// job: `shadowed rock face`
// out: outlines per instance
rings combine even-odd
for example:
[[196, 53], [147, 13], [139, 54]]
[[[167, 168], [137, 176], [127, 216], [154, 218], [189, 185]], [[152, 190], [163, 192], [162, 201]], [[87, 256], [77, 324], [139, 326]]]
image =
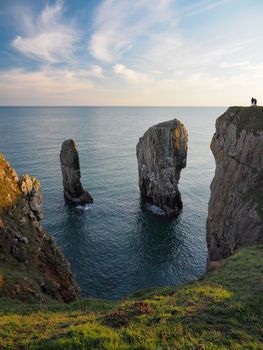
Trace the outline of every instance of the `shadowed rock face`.
[[187, 153], [187, 146], [188, 138], [187, 131], [182, 123], [176, 119], [158, 124], [148, 129], [144, 135], [140, 139], [137, 145], [137, 154], [140, 192], [142, 197], [156, 205], [165, 211], [168, 216], [177, 216], [183, 206], [180, 193], [178, 187], [178, 183], [181, 171], [186, 165]]
[[79, 289], [75, 282], [72, 274], [69, 265], [51, 237], [42, 227], [41, 220], [43, 218], [41, 186], [37, 179], [27, 174], [19, 178], [14, 170], [0, 153], [0, 271], [0, 296], [18, 299], [28, 302], [46, 302], [52, 299], [67, 302], [75, 301], [79, 295]]
[[89, 192], [83, 189], [80, 179], [81, 178], [79, 158], [78, 152], [76, 148], [75, 142], [70, 139], [63, 142], [61, 149], [60, 156], [61, 168], [63, 179], [64, 193], [66, 198], [71, 201], [75, 203], [84, 204], [89, 203], [93, 203], [93, 199]]
[[217, 260], [230, 256], [237, 248], [248, 245], [263, 242], [263, 107], [231, 107], [221, 116], [216, 120], [216, 132], [213, 137], [211, 144], [211, 149], [215, 158], [216, 164], [216, 169], [214, 178], [211, 184], [211, 197], [209, 202], [207, 226], [207, 241], [210, 261]]

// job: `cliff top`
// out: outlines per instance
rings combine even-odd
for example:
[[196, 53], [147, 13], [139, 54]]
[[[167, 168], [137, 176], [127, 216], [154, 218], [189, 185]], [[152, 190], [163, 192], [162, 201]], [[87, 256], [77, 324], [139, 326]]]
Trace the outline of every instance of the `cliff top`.
[[19, 197], [28, 195], [35, 189], [40, 189], [41, 187], [39, 181], [35, 177], [25, 174], [19, 177], [14, 169], [10, 165], [8, 161], [4, 157], [0, 152], [0, 209], [14, 205]]
[[102, 349], [106, 350], [119, 349], [182, 349], [260, 349], [262, 344], [262, 327], [263, 253], [263, 246], [256, 246], [241, 250], [226, 261], [216, 270], [207, 274], [203, 279], [183, 286], [166, 288], [158, 288], [140, 291], [124, 300], [118, 302], [114, 302], [92, 299], [87, 299], [68, 305], [27, 305], [5, 299], [0, 299], [0, 349], [31, 349], [39, 350]]
[[151, 128], [168, 128], [166, 129], [175, 128], [179, 126], [177, 125], [183, 125], [178, 119], [174, 118], [174, 119], [168, 121], [162, 122], [152, 126]]
[[259, 106], [255, 107], [256, 106], [246, 107], [238, 106], [234, 106], [228, 108], [226, 112], [220, 117], [218, 119], [219, 123], [223, 119], [235, 124], [238, 130], [239, 135], [243, 130], [257, 134], [263, 131], [263, 107]]

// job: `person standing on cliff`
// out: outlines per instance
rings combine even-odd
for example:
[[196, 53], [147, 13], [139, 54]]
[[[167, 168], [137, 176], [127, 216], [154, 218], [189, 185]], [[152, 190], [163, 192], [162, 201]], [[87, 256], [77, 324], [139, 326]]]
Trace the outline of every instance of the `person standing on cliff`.
[[253, 97], [251, 99], [251, 106], [257, 106], [257, 99]]

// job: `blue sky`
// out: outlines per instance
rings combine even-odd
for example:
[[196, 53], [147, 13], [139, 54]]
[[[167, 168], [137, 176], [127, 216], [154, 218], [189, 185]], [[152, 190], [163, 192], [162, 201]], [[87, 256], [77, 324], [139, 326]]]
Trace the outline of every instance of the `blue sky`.
[[0, 105], [187, 105], [223, 105], [248, 104], [251, 96], [263, 99], [263, 24], [262, 20], [263, 6], [262, 0], [122, 0], [11, 0], [0, 0]]

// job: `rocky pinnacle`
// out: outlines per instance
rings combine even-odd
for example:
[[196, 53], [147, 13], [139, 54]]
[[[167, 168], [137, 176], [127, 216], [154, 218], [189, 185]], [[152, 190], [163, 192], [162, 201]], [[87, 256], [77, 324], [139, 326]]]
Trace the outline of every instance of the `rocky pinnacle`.
[[147, 200], [164, 210], [169, 217], [178, 215], [183, 206], [180, 193], [178, 187], [178, 183], [181, 171], [186, 165], [188, 136], [187, 131], [183, 124], [178, 119], [173, 120], [161, 123], [154, 126], [150, 127], [140, 139], [137, 145], [137, 154], [139, 178], [139, 185], [142, 198]]
[[78, 152], [74, 141], [70, 139], [63, 142], [60, 153], [60, 157], [61, 169], [63, 178], [64, 194], [67, 199], [75, 203], [84, 204], [89, 203], [93, 203], [93, 199], [89, 192], [83, 189], [80, 179], [81, 178], [79, 158]]

